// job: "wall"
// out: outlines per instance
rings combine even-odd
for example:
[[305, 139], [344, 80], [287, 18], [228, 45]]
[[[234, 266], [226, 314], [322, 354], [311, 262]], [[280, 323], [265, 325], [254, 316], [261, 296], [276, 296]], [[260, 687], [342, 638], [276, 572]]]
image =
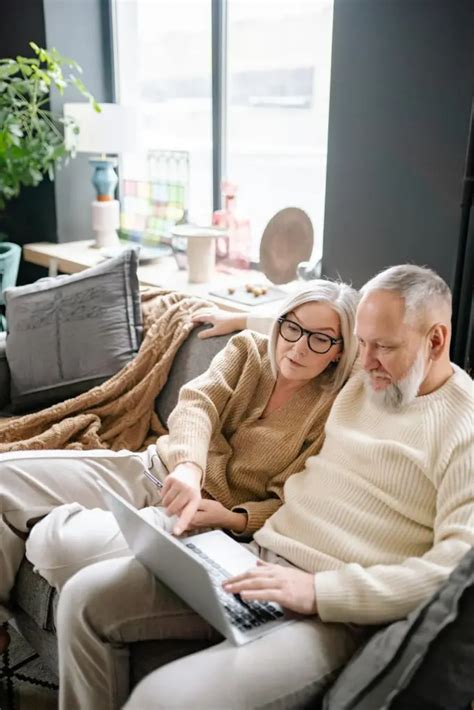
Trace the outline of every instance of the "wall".
[[[9, 240], [21, 244], [33, 241], [56, 241], [56, 217], [54, 187], [48, 179], [35, 188], [24, 188], [19, 197], [9, 202], [5, 210], [0, 215], [0, 230], [6, 233]], [[42, 2], [31, 2], [31, 0], [2, 0], [1, 7], [0, 36], [0, 57], [13, 57], [17, 55], [32, 56], [33, 52], [28, 45], [29, 41], [33, 40], [43, 47], [45, 43], [45, 28]], [[18, 283], [27, 283], [45, 274], [45, 269], [22, 263], [20, 269]]]
[[[109, 20], [109, 4], [107, 0], [9, 0], [1, 0], [0, 42], [0, 56], [33, 55], [27, 43], [32, 40], [41, 46], [55, 46], [62, 54], [72, 57], [83, 67], [83, 81], [99, 101], [113, 101], [113, 85]], [[36, 188], [24, 188], [18, 198], [9, 202], [5, 211], [0, 217], [0, 231], [6, 232], [10, 240], [20, 244], [42, 241], [59, 242], [92, 238], [91, 229], [90, 203], [94, 195], [91, 179], [92, 173], [87, 156], [80, 156], [56, 174], [54, 184], [46, 179]], [[21, 262], [18, 283], [27, 283], [45, 275], [45, 269]], [[83, 100], [76, 91], [68, 91], [63, 98], [56, 94], [52, 96], [51, 105], [53, 110], [61, 112], [63, 102]]]
[[377, 271], [389, 265], [408, 261], [429, 265], [451, 282], [454, 271], [460, 214], [459, 207], [474, 75], [474, 2], [467, 0], [334, 0], [334, 17], [323, 267], [325, 274], [351, 280], [358, 287]]
[[[99, 102], [109, 102], [114, 100], [111, 53], [111, 42], [107, 0], [43, 0], [45, 17], [46, 40], [48, 48], [54, 46], [59, 52], [76, 60], [82, 67], [84, 84]], [[56, 203], [58, 241], [63, 242], [93, 238], [91, 224], [91, 202], [94, 198], [95, 192], [91, 182], [92, 170], [89, 164], [89, 156], [83, 154], [79, 155], [57, 174], [54, 187]], [[54, 93], [51, 103], [54, 111], [61, 113], [64, 102], [73, 102], [86, 100], [76, 91], [68, 89], [63, 96]]]

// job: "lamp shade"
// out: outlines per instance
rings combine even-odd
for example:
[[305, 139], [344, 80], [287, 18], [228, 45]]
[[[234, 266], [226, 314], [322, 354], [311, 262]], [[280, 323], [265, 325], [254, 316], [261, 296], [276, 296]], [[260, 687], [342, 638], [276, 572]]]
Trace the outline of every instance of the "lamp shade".
[[71, 126], [65, 125], [65, 140], [66, 146], [69, 150], [73, 149], [77, 152], [100, 154], [119, 154], [125, 152], [132, 152], [137, 149], [137, 113], [133, 107], [110, 103], [100, 103], [101, 113], [96, 112], [89, 103], [65, 103], [63, 110], [64, 116], [74, 119], [80, 130], [79, 134], [75, 134]]

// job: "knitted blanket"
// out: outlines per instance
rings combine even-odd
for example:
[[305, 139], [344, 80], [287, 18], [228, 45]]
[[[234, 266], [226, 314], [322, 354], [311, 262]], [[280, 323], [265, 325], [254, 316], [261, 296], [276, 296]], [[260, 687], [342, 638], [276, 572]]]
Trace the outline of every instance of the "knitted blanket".
[[189, 316], [210, 306], [208, 302], [178, 293], [155, 289], [142, 294], [142, 307], [144, 331], [144, 338], [138, 353], [135, 358], [111, 378], [102, 384], [80, 395], [32, 414], [0, 420], [0, 452], [30, 449], [126, 449], [137, 451], [154, 442], [158, 436], [167, 432], [154, 411], [155, 399], [166, 382], [175, 354], [194, 326]]

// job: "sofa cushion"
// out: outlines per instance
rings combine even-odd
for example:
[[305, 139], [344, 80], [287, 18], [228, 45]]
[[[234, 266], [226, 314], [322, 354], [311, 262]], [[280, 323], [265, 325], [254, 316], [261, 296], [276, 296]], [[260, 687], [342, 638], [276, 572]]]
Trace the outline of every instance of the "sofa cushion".
[[52, 608], [51, 604], [55, 593], [54, 589], [49, 585], [45, 579], [33, 571], [33, 565], [25, 558], [24, 558], [16, 577], [14, 589], [12, 593], [12, 597], [16, 606], [23, 610], [29, 617], [33, 618], [38, 626], [43, 630], [54, 631], [54, 627], [51, 626], [52, 616]]
[[0, 332], [0, 410], [2, 410], [10, 403], [10, 373], [8, 363], [6, 357], [6, 332]]
[[464, 710], [474, 698], [474, 679], [472, 671], [474, 652], [474, 547], [466, 555], [444, 584], [427, 602], [416, 609], [405, 619], [399, 621], [376, 633], [364, 647], [348, 664], [324, 698], [323, 710], [383, 710], [387, 708], [399, 710]]
[[14, 412], [41, 407], [75, 396], [108, 379], [130, 361], [138, 351], [141, 335], [141, 320], [136, 251], [128, 250], [119, 256], [75, 275], [41, 279], [35, 283], [5, 290], [8, 330], [6, 352], [11, 378], [11, 401]]
[[168, 379], [165, 385], [156, 400], [155, 409], [162, 423], [166, 425], [169, 415], [177, 403], [180, 387], [204, 372], [208, 368], [211, 361], [218, 352], [225, 347], [231, 335], [218, 336], [202, 340], [198, 338], [198, 333], [207, 328], [200, 326], [193, 330], [182, 345], [176, 354], [173, 363]]

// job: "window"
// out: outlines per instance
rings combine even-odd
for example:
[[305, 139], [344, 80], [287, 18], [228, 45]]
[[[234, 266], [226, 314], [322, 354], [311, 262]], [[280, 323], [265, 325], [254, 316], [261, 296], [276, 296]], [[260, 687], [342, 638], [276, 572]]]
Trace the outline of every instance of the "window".
[[[211, 0], [115, 0], [115, 23], [117, 91], [120, 103], [137, 106], [139, 113], [141, 153], [123, 156], [121, 173], [124, 180], [143, 181], [150, 179], [150, 166], [147, 157], [148, 151], [186, 151], [189, 155], [189, 193], [186, 197], [190, 219], [202, 224], [209, 224], [212, 213], [212, 173]], [[177, 167], [174, 160], [168, 162], [168, 174], [158, 175], [159, 180], [171, 182], [175, 181]], [[166, 170], [164, 160], [158, 170]]]
[[[252, 258], [258, 260], [259, 243], [265, 225], [276, 211], [289, 206], [302, 207], [311, 217], [315, 233], [314, 257], [321, 257], [324, 213], [333, 1], [329, 0], [227, 0], [227, 43], [223, 37], [227, 67], [226, 132], [223, 138], [227, 172], [223, 177], [238, 185], [237, 212], [250, 219], [252, 234]], [[120, 102], [137, 104], [141, 116], [143, 153], [139, 156], [125, 156], [122, 167], [123, 177], [133, 180], [146, 179], [148, 167], [145, 155], [147, 150], [176, 150], [189, 152], [189, 221], [209, 224], [212, 212], [212, 0], [115, 0], [118, 93]]]
[[312, 219], [315, 235], [315, 256], [321, 257], [324, 213], [332, 24], [332, 2], [313, 0], [299, 1], [257, 0], [229, 0], [228, 8], [227, 174], [239, 187], [237, 198], [238, 210], [250, 217], [253, 239], [254, 258], [258, 253], [259, 241], [265, 225], [274, 213], [285, 207], [293, 206], [303, 208]]

